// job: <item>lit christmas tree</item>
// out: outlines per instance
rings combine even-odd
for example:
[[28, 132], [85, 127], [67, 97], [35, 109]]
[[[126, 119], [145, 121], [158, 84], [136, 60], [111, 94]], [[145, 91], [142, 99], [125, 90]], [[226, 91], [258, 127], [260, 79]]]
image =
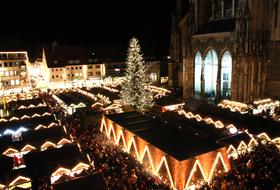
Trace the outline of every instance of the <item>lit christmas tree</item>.
[[130, 104], [137, 109], [137, 110], [142, 111], [152, 106], [153, 97], [151, 92], [146, 88], [150, 85], [150, 80], [147, 73], [147, 66], [146, 66], [141, 53], [140, 46], [137, 39], [133, 38], [130, 40], [126, 63], [127, 65], [126, 75], [124, 80], [122, 84], [122, 88], [121, 95], [123, 99], [125, 104]]

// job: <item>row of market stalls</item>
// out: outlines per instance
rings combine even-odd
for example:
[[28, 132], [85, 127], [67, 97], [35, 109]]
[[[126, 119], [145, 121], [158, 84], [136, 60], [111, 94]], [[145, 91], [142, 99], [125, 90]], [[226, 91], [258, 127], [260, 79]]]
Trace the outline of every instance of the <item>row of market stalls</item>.
[[[195, 189], [195, 186], [201, 182], [210, 181], [215, 172], [221, 172], [230, 170], [230, 166], [229, 157], [236, 158], [241, 152], [250, 151], [253, 146], [263, 141], [273, 141], [280, 149], [280, 123], [274, 120], [268, 119], [249, 113], [247, 104], [225, 100], [217, 106], [201, 104], [196, 111], [186, 110], [184, 101], [175, 100], [171, 97], [163, 96], [155, 101], [155, 105], [152, 111], [143, 115], [137, 112], [132, 112], [120, 113], [109, 115], [104, 115], [99, 129], [103, 132], [117, 144], [121, 146], [143, 164], [144, 164], [147, 170], [157, 175], [165, 177], [175, 189]], [[277, 107], [279, 103], [277, 101], [266, 100], [254, 102], [254, 109], [265, 109]]]
[[94, 166], [88, 155], [83, 154], [80, 149], [78, 144], [73, 141], [67, 132], [65, 127], [61, 126], [60, 123], [52, 112], [52, 109], [39, 97], [35, 97], [34, 99], [30, 98], [22, 100], [14, 99], [9, 99], [12, 101], [6, 103], [6, 108], [10, 113], [4, 117], [1, 117], [0, 122], [0, 189], [38, 189], [44, 185], [48, 190], [52, 186], [56, 189], [62, 189], [68, 186], [67, 183], [74, 179], [73, 184], [86, 185], [80, 182], [85, 182], [89, 179], [96, 182], [96, 186], [104, 184], [104, 180], [95, 180], [100, 178], [100, 174], [93, 172]]
[[254, 101], [252, 104], [247, 104], [239, 102], [227, 100], [223, 100], [217, 105], [222, 108], [228, 109], [233, 112], [238, 112], [244, 114], [249, 114], [257, 116], [263, 116], [264, 113], [268, 114], [270, 116], [275, 116], [275, 120], [280, 121], [279, 113], [280, 111], [280, 102], [277, 100], [273, 100], [269, 98], [267, 99], [262, 99]]

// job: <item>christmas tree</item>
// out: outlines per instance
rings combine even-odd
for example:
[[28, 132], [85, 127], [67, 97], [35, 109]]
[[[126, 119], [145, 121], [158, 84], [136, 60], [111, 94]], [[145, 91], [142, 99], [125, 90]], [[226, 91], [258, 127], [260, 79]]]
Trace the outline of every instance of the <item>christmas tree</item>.
[[137, 110], [142, 111], [152, 106], [153, 97], [151, 92], [146, 88], [150, 85], [150, 80], [147, 73], [147, 69], [148, 69], [143, 58], [143, 56], [141, 53], [140, 46], [137, 39], [133, 37], [130, 41], [128, 51], [126, 65], [127, 63], [127, 68], [124, 81], [123, 80], [121, 95], [125, 104], [130, 104], [137, 109]]

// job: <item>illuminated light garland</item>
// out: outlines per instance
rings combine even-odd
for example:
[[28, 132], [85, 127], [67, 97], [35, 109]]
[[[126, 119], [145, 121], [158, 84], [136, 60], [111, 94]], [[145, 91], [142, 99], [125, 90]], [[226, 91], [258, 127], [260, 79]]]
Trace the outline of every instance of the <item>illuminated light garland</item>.
[[120, 143], [121, 137], [123, 141], [123, 146], [126, 151], [127, 149], [127, 147], [123, 132], [122, 128], [119, 133], [119, 135], [117, 139], [117, 145], [121, 144]]
[[228, 124], [230, 125], [226, 126], [227, 130], [232, 134], [234, 134], [238, 132], [237, 128], [232, 124]]
[[35, 108], [36, 106], [32, 104], [31, 104], [27, 107], [30, 108]]
[[240, 108], [238, 107], [234, 107], [233, 110], [234, 111], [240, 112], [241, 113], [242, 112]]
[[115, 142], [116, 144], [117, 140], [116, 134], [114, 129], [113, 124], [110, 124], [108, 134], [107, 136], [110, 137], [111, 135], [112, 132], [113, 134], [113, 138], [115, 139], [113, 139]]
[[2, 153], [2, 154], [7, 156], [8, 155], [13, 154], [18, 152], [19, 151], [13, 148], [8, 148], [7, 150]]
[[9, 120], [1, 118], [0, 121], [1, 122], [7, 122]]
[[103, 132], [103, 128], [105, 128], [105, 132], [107, 136], [107, 129], [105, 119], [103, 116], [101, 123], [100, 131]]
[[57, 126], [57, 123], [52, 122], [52, 123], [48, 125], [48, 128], [50, 128], [54, 126]]
[[226, 173], [228, 171], [227, 167], [224, 161], [220, 152], [219, 151], [216, 157], [213, 165], [212, 166], [212, 170], [211, 168], [210, 174], [208, 180], [209, 182], [211, 180], [214, 173], [214, 172], [219, 160], [221, 160], [223, 166]]
[[223, 128], [224, 126], [224, 124], [219, 120], [214, 123], [216, 128]]
[[56, 146], [57, 145], [49, 141], [47, 141], [42, 145], [41, 146], [41, 150], [44, 150], [48, 148], [49, 147], [54, 147], [55, 149]]
[[239, 102], [227, 100], [222, 100], [222, 102], [221, 103], [225, 105], [228, 105], [242, 107], [247, 107], [247, 104], [246, 104]]
[[18, 176], [17, 178], [12, 181], [9, 185], [9, 186], [13, 186], [19, 182], [20, 181], [30, 182], [30, 178], [22, 176]]
[[15, 117], [13, 117], [8, 120], [10, 121], [19, 120], [19, 118]]
[[39, 107], [46, 107], [46, 105], [41, 103], [40, 103], [36, 106]]
[[29, 151], [37, 149], [33, 146], [28, 144], [24, 146], [21, 150], [21, 152]]
[[36, 113], [35, 114], [31, 116], [31, 118], [40, 117], [42, 116]]
[[39, 125], [34, 129], [37, 130], [44, 128], [48, 128], [47, 127], [41, 124]]
[[271, 138], [264, 132], [262, 133], [261, 133], [258, 135], [256, 136], [260, 138], [264, 137], [266, 139], [264, 140], [271, 141]]
[[94, 102], [96, 103], [92, 104], [91, 108], [92, 106], [92, 108], [98, 105], [103, 106], [103, 104], [99, 102]]
[[176, 189], [174, 185], [173, 179], [172, 178], [171, 173], [169, 169], [167, 161], [165, 156], [163, 156], [156, 170], [156, 174], [159, 174], [159, 170], [160, 170], [163, 164], [165, 165], [168, 175], [171, 185], [174, 189]]
[[68, 139], [64, 138], [60, 140], [57, 144], [58, 145], [71, 144], [72, 142]]
[[[252, 137], [249, 142], [248, 145], [248, 147], [250, 147], [254, 145], [257, 145], [259, 143], [254, 139], [256, 138]], [[253, 143], [254, 143], [254, 144], [253, 145]]]
[[232, 152], [236, 152], [237, 151], [233, 145], [230, 145], [227, 150], [227, 154], [230, 154], [231, 152], [232, 149]]
[[267, 99], [265, 99], [252, 102], [255, 104], [259, 104], [269, 102], [272, 100], [269, 98]]
[[89, 165], [81, 162], [79, 163], [74, 167], [73, 167], [72, 171], [80, 170], [84, 169], [88, 169], [89, 167]]
[[63, 167], [58, 168], [55, 172], [53, 172], [51, 176], [54, 177], [52, 176], [64, 175], [62, 174], [67, 174], [71, 173], [71, 170]]
[[27, 107], [23, 105], [22, 105], [17, 109], [26, 109]]
[[42, 116], [48, 116], [52, 115], [48, 112], [44, 112], [46, 113], [42, 114]]
[[115, 103], [105, 108], [101, 108], [104, 110], [108, 110], [122, 107], [122, 105], [121, 104], [117, 104]]
[[207, 124], [211, 124], [215, 122], [211, 119], [213, 118], [208, 118], [204, 119]]
[[128, 145], [129, 143], [127, 151], [128, 152], [130, 153], [132, 145], [134, 146], [135, 151], [137, 159], [138, 160], [140, 160], [139, 155], [136, 144], [134, 138], [135, 137], [131, 137], [130, 142], [129, 141]]
[[199, 161], [200, 160], [196, 160], [191, 171], [185, 186], [185, 188], [188, 188], [189, 186], [189, 184], [192, 178], [193, 174], [197, 171], [197, 167], [198, 167], [202, 174], [205, 181], [206, 181], [208, 180], [206, 174], [205, 174], [203, 169]]
[[148, 146], [146, 145], [142, 154], [139, 161], [140, 161], [141, 165], [143, 162], [143, 160], [146, 152], [148, 155], [149, 160], [151, 167], [152, 165], [152, 170], [154, 174], [158, 173], [155, 171], [154, 163], [153, 165], [152, 157], [149, 150]]
[[243, 141], [241, 141], [237, 149], [238, 150], [242, 150], [244, 147], [246, 150], [247, 146], [246, 143]]
[[198, 114], [197, 113], [194, 117], [198, 122], [202, 121], [202, 117]]
[[273, 144], [274, 143], [279, 143], [276, 141], [280, 141], [280, 137], [279, 137], [272, 139]]
[[27, 118], [31, 118], [29, 116], [25, 115], [20, 118], [21, 120]]
[[224, 109], [224, 105], [221, 103], [220, 103], [216, 106], [223, 107]]

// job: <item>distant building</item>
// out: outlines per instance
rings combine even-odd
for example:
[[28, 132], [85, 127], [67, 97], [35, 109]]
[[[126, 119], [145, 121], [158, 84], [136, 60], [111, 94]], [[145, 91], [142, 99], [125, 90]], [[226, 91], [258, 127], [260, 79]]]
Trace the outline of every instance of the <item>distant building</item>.
[[20, 88], [26, 86], [28, 86], [29, 81], [28, 78], [28, 68], [30, 64], [28, 57], [27, 51], [0, 51], [0, 89], [3, 91], [13, 88]]
[[207, 98], [218, 99], [223, 98], [246, 102], [251, 102], [256, 99], [266, 96], [280, 96], [280, 68], [279, 64], [280, 56], [280, 0], [274, 0], [269, 1], [255, 0], [253, 1], [245, 0], [176, 0], [176, 12], [173, 16], [172, 21], [170, 53], [172, 68], [170, 85], [183, 88], [183, 97]]
[[105, 77], [105, 65], [99, 62], [90, 55], [90, 52], [81, 47], [57, 46], [45, 47], [43, 50], [44, 57], [42, 61], [46, 63], [49, 70], [49, 82], [65, 82], [78, 80], [79, 81], [84, 81], [94, 79], [99, 79]]

